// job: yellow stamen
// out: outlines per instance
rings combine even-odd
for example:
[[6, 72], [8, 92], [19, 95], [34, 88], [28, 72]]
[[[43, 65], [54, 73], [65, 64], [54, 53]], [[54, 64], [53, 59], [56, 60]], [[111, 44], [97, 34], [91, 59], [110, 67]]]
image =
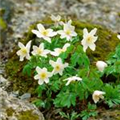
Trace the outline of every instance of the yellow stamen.
[[69, 31], [68, 29], [66, 32], [67, 35], [70, 35], [71, 33], [70, 29]]
[[41, 49], [37, 49], [37, 53], [40, 54], [42, 53], [42, 50]]
[[45, 36], [47, 36], [48, 35], [48, 31], [46, 30], [45, 30], [41, 33]]
[[59, 49], [59, 53], [65, 52], [65, 50], [63, 49]]
[[21, 50], [23, 55], [24, 53], [24, 55], [27, 54], [27, 49], [26, 48], [22, 48]]
[[60, 66], [58, 65], [55, 67], [56, 71], [59, 71], [60, 70]]
[[92, 43], [92, 37], [90, 35], [87, 39], [88, 44], [89, 43]]
[[40, 77], [43, 79], [45, 79], [47, 75], [45, 74], [47, 73], [41, 73]]

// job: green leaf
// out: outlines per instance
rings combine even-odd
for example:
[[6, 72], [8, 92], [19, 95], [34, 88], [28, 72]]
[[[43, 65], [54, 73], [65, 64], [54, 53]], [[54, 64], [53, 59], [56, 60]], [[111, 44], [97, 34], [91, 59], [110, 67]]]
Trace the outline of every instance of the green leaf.
[[28, 65], [25, 65], [22, 72], [24, 73], [22, 74], [28, 74], [26, 75], [31, 76], [32, 68], [30, 64], [26, 64]]
[[108, 107], [111, 107], [116, 104], [116, 105], [120, 104], [120, 96], [119, 87], [115, 86], [117, 87], [113, 87], [112, 85], [108, 84], [106, 84], [103, 89], [103, 90], [106, 94], [105, 95], [105, 99], [106, 103], [110, 106]]
[[69, 93], [68, 91], [66, 92], [60, 92], [57, 96], [57, 98], [55, 98], [54, 103], [56, 107], [68, 107], [68, 109], [71, 105], [75, 106], [76, 104], [76, 94], [74, 93]]
[[32, 103], [36, 105], [37, 107], [41, 107], [45, 108], [45, 104], [41, 99], [37, 99], [32, 102]]

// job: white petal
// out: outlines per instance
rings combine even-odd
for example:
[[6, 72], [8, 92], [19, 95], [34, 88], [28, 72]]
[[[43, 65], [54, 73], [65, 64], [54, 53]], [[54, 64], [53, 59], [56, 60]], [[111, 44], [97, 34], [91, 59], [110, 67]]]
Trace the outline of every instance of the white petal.
[[86, 52], [86, 50], [88, 47], [88, 45], [84, 45], [83, 47], [83, 51]]
[[92, 30], [91, 31], [89, 34], [93, 36], [96, 34], [97, 28], [95, 28]]
[[59, 30], [59, 31], [56, 32], [61, 35], [65, 33], [63, 30]]
[[66, 84], [67, 87], [70, 83], [71, 81], [72, 80], [68, 80]]
[[120, 39], [120, 35], [119, 34], [117, 35], [118, 39]]
[[42, 37], [48, 42], [51, 43], [51, 38], [44, 36], [46, 37]]
[[88, 31], [85, 27], [83, 30], [83, 36], [84, 38], [88, 35]]
[[63, 49], [67, 50], [66, 49], [70, 46], [70, 43], [66, 43], [63, 47]]
[[42, 37], [42, 34], [38, 31], [36, 30], [32, 30], [33, 33], [36, 34], [37, 37], [40, 38]]
[[44, 79], [45, 83], [49, 83], [49, 79], [45, 79], [45, 81]]
[[34, 45], [33, 46], [33, 50], [37, 50], [38, 47]]
[[73, 31], [71, 34], [71, 36], [77, 36], [77, 33]]
[[51, 50], [50, 54], [54, 56], [59, 56], [59, 53], [57, 52], [52, 52]]
[[55, 67], [56, 63], [52, 60], [50, 60], [49, 63], [51, 66]]
[[61, 16], [59, 15], [56, 16], [57, 21], [60, 21], [61, 20]]
[[67, 41], [72, 41], [72, 37], [70, 36], [68, 36], [66, 37]]
[[15, 53], [19, 56], [21, 55], [21, 50], [19, 50]]
[[51, 72], [46, 73], [48, 74], [48, 77], [52, 77], [53, 75], [53, 73]]
[[56, 19], [57, 18], [53, 15], [51, 15], [51, 18], [54, 22]]
[[24, 57], [22, 56], [20, 56], [20, 61], [23, 61], [24, 59]]
[[29, 50], [31, 46], [31, 42], [33, 41], [29, 41], [26, 46], [27, 49]]
[[60, 70], [59, 73], [62, 77], [63, 74], [63, 70]]
[[68, 67], [68, 63], [65, 63], [64, 65], [64, 69], [66, 67]]
[[62, 59], [60, 58], [58, 58], [57, 61], [57, 63], [61, 64], [62, 63]]
[[42, 70], [42, 72], [48, 73], [47, 72], [47, 68], [44, 67]]
[[94, 37], [93, 40], [93, 42], [96, 42], [98, 38], [99, 37]]
[[41, 85], [45, 82], [43, 80], [39, 79], [38, 82], [39, 85]]
[[94, 51], [96, 46], [94, 43], [93, 44], [89, 44], [90, 49]]
[[44, 50], [44, 43], [41, 43], [39, 46], [40, 49], [43, 50]]
[[106, 66], [107, 68], [107, 64], [103, 61], [97, 61], [96, 63], [96, 67], [97, 67], [99, 71], [103, 72], [105, 68]]
[[37, 73], [40, 74], [42, 70], [41, 68], [37, 66], [36, 69]]
[[18, 42], [18, 46], [21, 48], [22, 48], [26, 47], [20, 42]]
[[46, 55], [51, 52], [48, 50], [44, 50], [43, 53], [43, 55]]
[[84, 46], [86, 43], [86, 39], [82, 39], [81, 44]]
[[37, 27], [40, 32], [44, 31], [45, 29], [43, 25], [41, 24], [37, 24]]
[[38, 74], [34, 76], [34, 80], [35, 78], [36, 80], [41, 78], [40, 77]]
[[27, 60], [31, 60], [29, 59], [31, 58], [29, 54], [27, 54], [26, 57]]
[[68, 22], [69, 26], [70, 25], [72, 24], [72, 20], [70, 19]]

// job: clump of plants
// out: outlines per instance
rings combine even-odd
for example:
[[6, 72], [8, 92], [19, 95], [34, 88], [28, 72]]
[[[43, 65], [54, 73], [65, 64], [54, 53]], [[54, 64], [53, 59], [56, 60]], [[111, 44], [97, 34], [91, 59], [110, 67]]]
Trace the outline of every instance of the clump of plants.
[[[98, 40], [99, 36], [97, 36], [97, 28], [91, 29], [89, 32], [86, 27], [83, 29], [83, 33], [82, 37], [77, 33], [75, 27], [72, 23], [72, 19], [66, 22], [61, 21], [61, 17], [52, 15], [51, 18], [55, 23], [47, 28], [40, 23], [37, 24], [37, 28], [32, 30], [31, 32], [36, 35], [38, 39], [31, 40], [25, 45], [19, 41], [18, 46], [21, 48], [17, 52], [20, 62], [24, 61], [24, 58], [28, 60], [26, 64], [23, 69], [23, 73], [28, 75], [29, 77], [33, 77], [35, 81], [32, 82], [38, 81], [38, 86], [35, 91], [38, 95], [37, 99], [32, 102], [37, 106], [49, 110], [51, 107], [56, 109], [60, 108], [59, 114], [63, 117], [70, 120], [74, 120], [82, 118], [83, 120], [87, 120], [90, 116], [94, 117], [97, 116], [97, 106], [103, 105], [107, 105], [108, 107], [112, 107], [120, 104], [120, 84], [119, 86], [120, 80], [120, 45], [118, 45], [114, 53], [110, 55], [107, 61], [100, 60], [91, 62], [86, 52], [89, 49], [95, 52], [96, 48], [96, 43]], [[114, 80], [109, 81], [110, 74], [114, 79]], [[90, 66], [95, 62], [96, 66]], [[104, 80], [107, 79], [107, 81]]]

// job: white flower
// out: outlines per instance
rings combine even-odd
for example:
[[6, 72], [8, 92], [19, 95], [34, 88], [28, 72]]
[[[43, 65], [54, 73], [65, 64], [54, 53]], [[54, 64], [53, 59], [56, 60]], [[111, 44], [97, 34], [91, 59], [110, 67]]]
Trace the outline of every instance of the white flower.
[[96, 103], [100, 100], [98, 99], [104, 99], [104, 96], [102, 96], [106, 93], [105, 92], [96, 90], [96, 92], [95, 90], [92, 96], [93, 101]]
[[24, 59], [25, 58], [29, 60], [30, 59], [30, 55], [29, 54], [31, 45], [31, 41], [29, 41], [26, 45], [25, 47], [20, 41], [18, 44], [18, 45], [20, 48], [19, 52], [18, 50], [16, 54], [19, 56], [20, 56], [20, 61], [23, 61]]
[[38, 79], [38, 84], [41, 85], [45, 82], [46, 83], [50, 82], [49, 81], [49, 77], [52, 77], [52, 73], [47, 71], [47, 69], [45, 67], [41, 69], [40, 67], [36, 67], [37, 75], [34, 76], [34, 79]]
[[70, 20], [66, 23], [64, 23], [63, 30], [59, 30], [58, 33], [59, 35], [60, 33], [60, 37], [61, 39], [66, 38], [68, 40], [66, 41], [71, 41], [71, 39], [73, 36], [77, 36], [77, 33], [75, 31], [75, 27], [71, 25], [71, 20]]
[[117, 35], [118, 39], [120, 39], [120, 35], [119, 34]]
[[37, 35], [36, 36], [39, 38], [42, 38], [50, 43], [51, 43], [51, 37], [55, 36], [57, 33], [55, 31], [54, 33], [52, 29], [45, 29], [43, 25], [41, 24], [37, 24], [37, 26], [38, 30], [32, 30], [33, 33]]
[[65, 52], [70, 45], [69, 43], [66, 43], [61, 50], [61, 48], [55, 48], [53, 52], [51, 50], [50, 54], [54, 56], [58, 56], [63, 52]]
[[106, 63], [103, 61], [97, 61], [96, 63], [96, 67], [97, 67], [99, 71], [103, 72], [105, 68], [106, 66], [107, 68], [107, 63]]
[[77, 81], [81, 81], [83, 79], [77, 76], [73, 76], [71, 77], [70, 77], [64, 80], [68, 80], [68, 82], [66, 84], [67, 87], [71, 82]]
[[32, 54], [35, 55], [39, 55], [45, 57], [47, 57], [47, 55], [50, 51], [46, 49], [44, 49], [44, 43], [42, 43], [38, 46], [40, 47], [34, 46], [33, 45], [33, 49]]
[[68, 63], [63, 64], [62, 61], [61, 57], [60, 59], [59, 57], [56, 62], [55, 62], [51, 60], [49, 62], [54, 69], [53, 68], [53, 73], [54, 75], [58, 73], [61, 75], [63, 74], [64, 67], [65, 69], [68, 65]]
[[90, 31], [90, 33], [87, 32], [89, 31], [85, 28], [83, 31], [83, 38], [81, 42], [82, 46], [83, 44], [83, 49], [85, 53], [86, 51], [86, 50], [88, 47], [92, 50], [94, 51], [96, 46], [95, 43], [98, 37], [94, 36], [96, 33], [97, 29], [95, 27], [94, 29]]
[[60, 24], [61, 17], [62, 16], [58, 15], [57, 16], [51, 15], [51, 20], [54, 21], [56, 26], [58, 26], [58, 24]]

